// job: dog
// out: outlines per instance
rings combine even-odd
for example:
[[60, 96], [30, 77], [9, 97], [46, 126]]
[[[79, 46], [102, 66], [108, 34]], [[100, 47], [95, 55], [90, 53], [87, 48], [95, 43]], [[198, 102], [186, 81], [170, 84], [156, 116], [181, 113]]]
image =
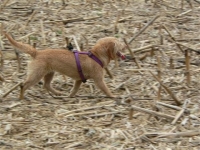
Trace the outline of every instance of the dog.
[[[8, 33], [4, 33], [8, 40], [11, 44], [13, 46], [22, 52], [29, 54], [33, 58], [28, 67], [27, 78], [21, 87], [20, 95], [19, 99], [24, 99], [24, 92], [29, 88], [40, 81], [44, 76], [44, 83], [43, 87], [52, 93], [56, 95], [63, 94], [55, 89], [50, 84], [53, 78], [55, 70], [56, 71], [69, 77], [75, 80], [73, 87], [68, 97], [74, 97], [78, 91], [82, 81], [79, 71], [77, 69], [77, 65], [75, 55], [75, 53], [68, 51], [64, 49], [53, 49], [37, 50], [33, 47], [31, 45], [16, 41]], [[97, 42], [90, 51], [90, 55], [91, 54], [102, 63], [103, 66], [100, 65], [87, 55], [79, 54], [78, 57], [83, 74], [85, 79], [93, 79], [96, 86], [100, 89], [109, 97], [115, 97], [110, 91], [104, 82], [104, 76], [103, 69], [108, 65], [111, 60], [118, 60], [118, 58], [125, 59], [125, 56], [119, 51], [123, 51], [126, 46], [115, 37], [106, 37], [98, 40]]]

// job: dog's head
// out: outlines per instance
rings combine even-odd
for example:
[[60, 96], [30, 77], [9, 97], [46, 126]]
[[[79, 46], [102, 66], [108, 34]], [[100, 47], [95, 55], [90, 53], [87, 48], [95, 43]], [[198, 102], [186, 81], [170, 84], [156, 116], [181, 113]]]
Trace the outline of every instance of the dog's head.
[[102, 47], [101, 48], [101, 50], [106, 53], [106, 54], [109, 58], [111, 60], [115, 60], [115, 61], [119, 58], [121, 58], [123, 60], [126, 58], [125, 55], [124, 55], [120, 52], [124, 51], [124, 50], [126, 47], [126, 45], [121, 42], [116, 38], [112, 37], [107, 37], [103, 38], [102, 37], [99, 41], [98, 39], [96, 46]]

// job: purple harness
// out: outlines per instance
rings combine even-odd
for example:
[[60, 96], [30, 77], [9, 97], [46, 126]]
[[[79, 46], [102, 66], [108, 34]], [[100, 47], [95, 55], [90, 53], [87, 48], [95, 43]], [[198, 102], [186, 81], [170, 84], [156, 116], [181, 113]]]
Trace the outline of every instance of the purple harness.
[[89, 51], [87, 52], [80, 52], [76, 50], [73, 50], [73, 54], [74, 53], [77, 66], [78, 71], [83, 83], [87, 82], [86, 81], [85, 77], [84, 77], [80, 63], [79, 56], [78, 58], [79, 54], [86, 54], [91, 58], [94, 60], [103, 68], [103, 63], [94, 55]]

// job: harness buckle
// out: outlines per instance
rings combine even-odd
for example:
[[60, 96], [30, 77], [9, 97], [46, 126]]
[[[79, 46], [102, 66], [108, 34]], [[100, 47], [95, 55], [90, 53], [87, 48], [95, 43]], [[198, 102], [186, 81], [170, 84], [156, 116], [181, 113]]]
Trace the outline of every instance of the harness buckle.
[[78, 50], [72, 50], [73, 53], [78, 53]]
[[86, 83], [88, 81], [85, 79], [81, 81], [84, 83]]
[[87, 54], [90, 58], [92, 55], [93, 55], [89, 50]]

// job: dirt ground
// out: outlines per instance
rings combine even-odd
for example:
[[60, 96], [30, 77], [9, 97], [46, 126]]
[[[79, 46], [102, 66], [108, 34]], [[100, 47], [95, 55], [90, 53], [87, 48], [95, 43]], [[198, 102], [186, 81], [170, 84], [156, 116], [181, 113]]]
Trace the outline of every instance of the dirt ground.
[[[200, 0], [194, 0], [111, 0], [72, 0], [0, 0], [0, 79], [0, 150], [7, 150], [60, 150], [64, 149], [71, 150], [79, 149], [86, 150], [200, 150], [200, 63], [199, 59], [200, 47]], [[26, 91], [25, 100], [19, 100], [20, 83], [26, 78], [27, 64], [31, 58], [26, 54], [20, 53], [11, 46], [2, 34], [3, 30], [13, 34], [16, 40], [26, 43], [35, 44], [37, 49], [48, 48], [62, 48], [66, 46], [65, 37], [72, 38], [72, 43], [75, 48], [82, 47], [86, 51], [90, 49], [98, 39], [108, 36], [118, 37], [121, 41], [125, 39], [134, 55], [133, 59], [128, 49], [123, 53], [127, 55], [126, 61], [120, 61], [118, 68], [113, 61], [108, 68], [114, 76], [112, 80], [105, 72], [105, 82], [111, 90], [118, 98], [114, 99], [108, 98], [94, 85], [93, 81], [89, 81], [82, 86], [75, 98], [67, 98], [74, 81], [62, 74], [56, 73], [52, 86], [66, 94], [59, 97], [55, 97], [42, 88], [42, 81]]]

